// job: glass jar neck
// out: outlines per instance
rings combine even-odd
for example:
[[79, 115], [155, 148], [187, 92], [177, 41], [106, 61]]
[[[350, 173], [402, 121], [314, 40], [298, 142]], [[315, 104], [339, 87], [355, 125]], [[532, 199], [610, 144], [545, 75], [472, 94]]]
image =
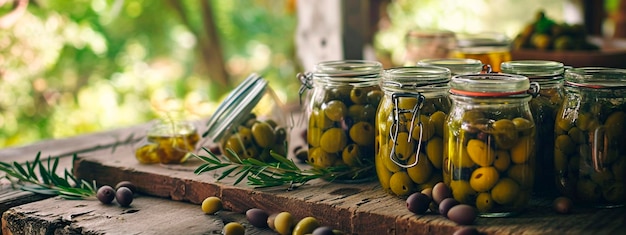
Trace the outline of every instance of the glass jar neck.
[[348, 84], [356, 86], [372, 86], [378, 84], [382, 70], [382, 64], [376, 61], [356, 60], [341, 60], [337, 61], [332, 61], [322, 62], [316, 65], [315, 70], [312, 74], [312, 79], [314, 84], [333, 85], [343, 85]]

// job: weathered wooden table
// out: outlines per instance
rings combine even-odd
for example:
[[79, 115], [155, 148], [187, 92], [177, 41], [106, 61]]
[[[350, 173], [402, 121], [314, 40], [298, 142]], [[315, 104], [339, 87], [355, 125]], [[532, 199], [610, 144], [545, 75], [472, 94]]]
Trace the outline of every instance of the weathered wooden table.
[[[102, 205], [96, 200], [72, 201], [55, 198], [43, 198], [28, 193], [7, 189], [4, 195], [10, 198], [29, 198], [19, 202], [8, 200], [0, 201], [9, 207], [3, 209], [2, 234], [217, 234], [225, 222], [238, 221], [246, 224], [247, 234], [273, 234], [267, 229], [256, 229], [246, 223], [243, 213], [250, 208], [261, 208], [273, 213], [288, 211], [298, 218], [314, 216], [324, 225], [339, 229], [349, 234], [451, 234], [461, 227], [437, 214], [415, 215], [408, 211], [403, 200], [384, 193], [376, 181], [357, 184], [339, 184], [319, 180], [290, 191], [285, 187], [257, 189], [242, 184], [233, 186], [233, 179], [229, 178], [217, 181], [218, 172], [197, 175], [193, 172], [201, 162], [194, 158], [182, 165], [168, 166], [139, 164], [133, 156], [134, 146], [119, 143], [128, 141], [132, 133], [139, 138], [147, 126], [143, 125], [130, 128], [41, 143], [19, 148], [0, 150], [0, 162], [32, 160], [38, 151], [43, 151], [44, 156], [60, 157], [66, 166], [73, 166], [76, 175], [87, 180], [95, 180], [100, 184], [114, 185], [121, 180], [130, 180], [137, 185], [141, 193], [129, 208]], [[533, 200], [532, 205], [521, 215], [510, 218], [478, 218], [474, 226], [480, 231], [487, 234], [624, 234], [626, 230], [626, 208], [604, 209], [576, 208], [572, 214], [564, 215], [556, 214], [550, 207], [550, 200]], [[198, 204], [208, 196], [222, 197], [226, 210], [215, 216], [203, 215]], [[299, 143], [299, 135], [292, 134], [292, 148]], [[76, 161], [70, 162], [72, 153], [78, 153]], [[11, 197], [11, 193], [29, 194]]]

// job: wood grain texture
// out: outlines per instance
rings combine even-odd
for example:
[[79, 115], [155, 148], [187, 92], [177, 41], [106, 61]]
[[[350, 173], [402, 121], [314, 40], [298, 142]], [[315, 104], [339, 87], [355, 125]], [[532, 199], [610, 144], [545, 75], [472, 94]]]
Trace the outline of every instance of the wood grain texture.
[[198, 205], [140, 195], [135, 198], [129, 207], [121, 207], [116, 204], [105, 205], [94, 199], [90, 200], [65, 200], [58, 197], [48, 199], [15, 207], [5, 212], [2, 218], [2, 233], [19, 235], [44, 234], [68, 235], [73, 234], [160, 234], [220, 234], [225, 224], [229, 222], [238, 222], [246, 226], [246, 234], [257, 235], [274, 234], [271, 230], [255, 228], [247, 223], [245, 218], [242, 214], [226, 211], [222, 211], [213, 215], [207, 215], [203, 213]]
[[[232, 185], [234, 179], [228, 178], [218, 182], [215, 174], [207, 173], [196, 175], [191, 171], [201, 164], [196, 159], [179, 166], [144, 165], [137, 162], [132, 155], [133, 148], [120, 146], [112, 155], [109, 150], [80, 155], [74, 165], [77, 175], [82, 178], [113, 185], [122, 180], [130, 180], [136, 184], [141, 192], [146, 194], [199, 204], [207, 196], [218, 196], [222, 199], [226, 208], [237, 213], [242, 213], [251, 208], [260, 208], [272, 213], [287, 211], [291, 213], [298, 219], [310, 216], [318, 218], [322, 224], [345, 231], [351, 234], [451, 234], [459, 228], [455, 223], [437, 214], [415, 215], [406, 210], [404, 199], [395, 197], [383, 192], [376, 181], [358, 184], [347, 184], [331, 183], [320, 180], [290, 191], [285, 187], [255, 189], [242, 184], [236, 186]], [[606, 209], [576, 208], [573, 214], [565, 215], [556, 214], [550, 207], [550, 200], [533, 200], [532, 205], [521, 215], [510, 218], [478, 218], [475, 225], [480, 231], [489, 234], [621, 234], [626, 232], [626, 212], [624, 208]]]

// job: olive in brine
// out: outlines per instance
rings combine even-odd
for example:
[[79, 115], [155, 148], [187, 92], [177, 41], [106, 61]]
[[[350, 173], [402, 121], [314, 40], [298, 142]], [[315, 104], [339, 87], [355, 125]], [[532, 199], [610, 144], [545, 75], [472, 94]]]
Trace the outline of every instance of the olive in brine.
[[272, 146], [275, 143], [276, 137], [273, 129], [268, 123], [264, 122], [257, 122], [252, 126], [251, 131], [255, 142], [259, 147], [264, 148]]

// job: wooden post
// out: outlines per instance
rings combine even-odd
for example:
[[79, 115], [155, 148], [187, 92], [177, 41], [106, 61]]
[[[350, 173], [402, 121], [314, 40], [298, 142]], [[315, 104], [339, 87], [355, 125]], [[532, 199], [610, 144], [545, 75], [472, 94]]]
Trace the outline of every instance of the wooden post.
[[296, 32], [296, 39], [297, 57], [305, 71], [312, 71], [315, 64], [324, 61], [332, 60], [355, 59], [366, 59], [364, 51], [371, 44], [373, 32], [372, 21], [370, 11], [373, 2], [380, 2], [378, 1], [344, 0], [339, 1], [335, 0], [299, 0], [297, 4], [298, 24]]

